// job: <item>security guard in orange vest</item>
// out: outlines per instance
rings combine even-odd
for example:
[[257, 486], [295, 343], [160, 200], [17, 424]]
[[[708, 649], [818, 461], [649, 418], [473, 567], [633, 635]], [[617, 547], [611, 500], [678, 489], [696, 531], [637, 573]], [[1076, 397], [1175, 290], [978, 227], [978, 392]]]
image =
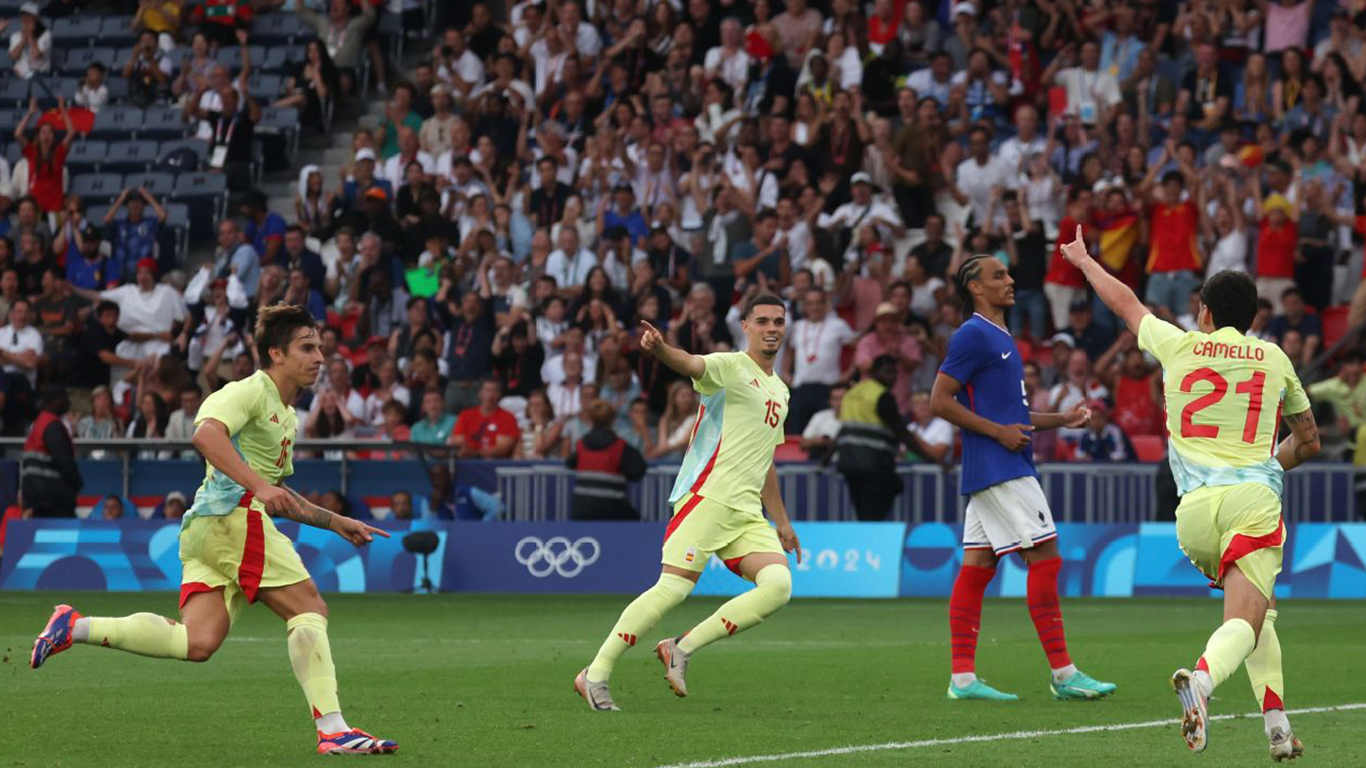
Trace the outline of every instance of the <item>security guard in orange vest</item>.
[[616, 415], [612, 405], [604, 400], [599, 399], [590, 402], [587, 408], [592, 429], [577, 442], [567, 460], [567, 466], [577, 471], [570, 517], [576, 520], [627, 520], [638, 519], [638, 513], [631, 504], [627, 494], [627, 482], [644, 476], [647, 466], [641, 453], [618, 436], [611, 427]]

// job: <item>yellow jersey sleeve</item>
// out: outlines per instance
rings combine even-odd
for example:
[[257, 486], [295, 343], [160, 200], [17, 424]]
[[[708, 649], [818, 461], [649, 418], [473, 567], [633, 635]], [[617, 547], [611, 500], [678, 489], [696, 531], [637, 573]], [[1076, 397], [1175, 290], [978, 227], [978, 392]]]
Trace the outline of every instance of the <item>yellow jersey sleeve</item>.
[[1176, 326], [1149, 313], [1141, 320], [1138, 338], [1139, 348], [1155, 357], [1165, 367], [1175, 354], [1178, 346], [1186, 333]]
[[693, 380], [693, 387], [700, 394], [705, 396], [714, 394], [727, 386], [727, 382], [732, 378], [731, 374], [734, 369], [734, 353], [713, 353], [702, 356], [704, 363], [704, 372], [702, 376]]
[[1279, 354], [1283, 368], [1283, 380], [1284, 394], [1282, 404], [1282, 412], [1287, 415], [1299, 414], [1309, 409], [1311, 404], [1305, 389], [1294, 370], [1293, 365], [1280, 349], [1273, 347]]
[[204, 400], [195, 417], [195, 425], [211, 418], [220, 422], [228, 429], [229, 437], [234, 437], [257, 415], [263, 399], [261, 394], [248, 385], [249, 379], [238, 382], [230, 383]]

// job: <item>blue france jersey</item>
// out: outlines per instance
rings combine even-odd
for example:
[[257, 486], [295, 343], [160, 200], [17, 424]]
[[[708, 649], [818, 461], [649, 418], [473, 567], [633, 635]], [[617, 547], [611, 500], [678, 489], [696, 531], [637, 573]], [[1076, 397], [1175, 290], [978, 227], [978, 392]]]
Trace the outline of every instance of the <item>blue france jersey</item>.
[[[996, 424], [1030, 424], [1030, 414], [1025, 395], [1023, 361], [1012, 337], [1007, 331], [975, 313], [952, 336], [940, 371], [963, 385], [956, 399], [975, 413]], [[1015, 478], [1037, 475], [1029, 445], [1016, 452], [1008, 451], [992, 438], [964, 429], [962, 435], [961, 495], [968, 495]]]

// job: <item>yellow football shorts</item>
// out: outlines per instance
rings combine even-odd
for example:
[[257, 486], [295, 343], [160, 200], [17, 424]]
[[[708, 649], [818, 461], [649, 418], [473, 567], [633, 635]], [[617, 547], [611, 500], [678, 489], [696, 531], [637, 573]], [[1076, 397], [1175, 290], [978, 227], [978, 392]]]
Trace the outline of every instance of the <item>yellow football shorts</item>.
[[226, 516], [194, 517], [180, 533], [180, 557], [182, 565], [181, 609], [192, 594], [223, 588], [223, 598], [233, 621], [244, 605], [255, 602], [260, 589], [287, 586], [310, 578], [291, 541], [276, 529], [269, 515], [262, 510], [238, 507]]
[[1272, 597], [1276, 577], [1281, 571], [1286, 530], [1282, 521], [1280, 498], [1271, 488], [1259, 483], [1243, 483], [1234, 485], [1200, 488], [1184, 495], [1176, 512], [1178, 542], [1193, 564], [1212, 581], [1212, 586], [1222, 587], [1225, 570], [1235, 562], [1240, 570], [1269, 601]]
[[675, 512], [666, 529], [662, 553], [662, 564], [700, 573], [706, 566], [710, 556], [714, 554], [739, 576], [739, 562], [747, 555], [755, 553], [784, 553], [775, 529], [760, 512], [747, 512], [735, 509], [695, 494], [688, 494], [676, 503]]

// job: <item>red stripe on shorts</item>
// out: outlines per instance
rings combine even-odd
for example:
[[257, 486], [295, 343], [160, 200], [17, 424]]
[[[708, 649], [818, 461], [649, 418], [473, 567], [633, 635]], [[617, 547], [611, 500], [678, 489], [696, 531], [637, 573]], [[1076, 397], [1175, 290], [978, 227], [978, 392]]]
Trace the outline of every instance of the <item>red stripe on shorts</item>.
[[216, 588], [202, 582], [190, 582], [181, 584], [178, 608], [183, 610], [190, 597], [198, 593], [214, 591]]
[[262, 577], [264, 562], [264, 540], [263, 525], [260, 511], [247, 510], [247, 528], [242, 557], [238, 573], [238, 584], [249, 603], [255, 602]]
[[1218, 581], [1222, 583], [1227, 568], [1246, 555], [1261, 549], [1279, 546], [1283, 545], [1285, 530], [1283, 522], [1279, 521], [1277, 529], [1271, 533], [1258, 537], [1251, 537], [1236, 533], [1231, 542], [1222, 555], [1219, 566]]
[[693, 509], [703, 500], [702, 496], [694, 494], [673, 517], [667, 525], [664, 537], [665, 543], [673, 533]]

